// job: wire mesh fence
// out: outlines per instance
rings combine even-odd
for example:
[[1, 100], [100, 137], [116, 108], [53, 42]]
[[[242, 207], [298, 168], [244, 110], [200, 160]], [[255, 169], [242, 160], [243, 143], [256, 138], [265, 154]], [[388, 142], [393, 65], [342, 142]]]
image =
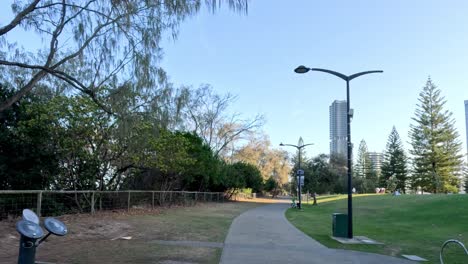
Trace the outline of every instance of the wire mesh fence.
[[65, 214], [88, 213], [95, 213], [96, 211], [113, 210], [154, 209], [155, 207], [172, 206], [176, 205], [181, 206], [192, 206], [200, 202], [224, 202], [225, 198], [224, 193], [216, 192], [196, 192], [174, 191], [37, 191], [33, 190], [29, 191], [18, 191], [0, 190], [0, 221], [4, 219], [17, 217], [21, 215], [23, 209], [31, 209], [41, 216], [57, 216]]

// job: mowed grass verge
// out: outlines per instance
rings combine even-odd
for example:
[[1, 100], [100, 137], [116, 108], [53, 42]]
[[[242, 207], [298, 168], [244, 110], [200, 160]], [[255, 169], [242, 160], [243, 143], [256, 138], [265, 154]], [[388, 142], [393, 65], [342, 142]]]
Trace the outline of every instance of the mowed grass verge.
[[[395, 196], [387, 195], [353, 196], [353, 207], [354, 235], [368, 237], [384, 243], [386, 245], [343, 245], [330, 238], [332, 234], [332, 212], [347, 213], [347, 202], [346, 195], [324, 197], [318, 200], [318, 206], [304, 205], [304, 211], [299, 211], [292, 209], [287, 209], [286, 216], [291, 223], [305, 233], [328, 247], [371, 252], [400, 257], [404, 254], [417, 255], [427, 259], [432, 263], [439, 263], [439, 254], [442, 243], [449, 239], [456, 239], [468, 246], [468, 195], [407, 195]], [[444, 252], [445, 263], [468, 263], [468, 258], [461, 248], [451, 244]]]
[[[174, 207], [146, 213], [122, 214], [118, 213], [71, 216], [66, 221], [70, 231], [66, 237], [50, 237], [49, 241], [39, 247], [36, 260], [55, 263], [183, 263], [219, 263], [222, 248], [213, 248], [170, 245], [160, 245], [154, 241], [159, 240], [184, 241], [223, 242], [234, 218], [246, 210], [259, 206], [261, 204], [236, 202], [229, 202], [225, 203], [205, 203], [190, 207]], [[8, 244], [0, 245], [0, 263], [15, 263], [17, 256], [18, 239], [8, 239]], [[6, 231], [9, 236], [17, 236], [14, 227], [14, 222], [12, 222]], [[130, 240], [115, 239], [122, 236], [131, 237]]]

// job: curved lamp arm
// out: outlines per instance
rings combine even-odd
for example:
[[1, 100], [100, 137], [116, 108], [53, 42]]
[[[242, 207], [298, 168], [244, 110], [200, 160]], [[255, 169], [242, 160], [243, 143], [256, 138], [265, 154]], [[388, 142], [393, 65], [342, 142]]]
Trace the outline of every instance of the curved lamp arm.
[[290, 144], [286, 144], [280, 143], [280, 146], [289, 146], [294, 147], [299, 149], [301, 147], [294, 145]]
[[305, 73], [309, 71], [309, 70], [314, 71], [318, 71], [328, 73], [338, 77], [346, 81], [351, 81], [351, 80], [363, 75], [375, 73], [383, 73], [383, 71], [381, 70], [366, 71], [353, 74], [349, 76], [347, 76], [341, 73], [331, 70], [319, 68], [309, 68], [304, 66], [300, 66], [294, 70], [298, 73]]
[[315, 144], [313, 143], [308, 143], [310, 144], [305, 144], [301, 146], [301, 148], [306, 146], [313, 145]]
[[360, 76], [368, 74], [377, 73], [383, 73], [383, 71], [381, 70], [376, 70], [372, 71], [367, 71], [358, 73], [348, 76], [348, 79], [349, 81]]
[[306, 146], [313, 145], [314, 143], [305, 144], [301, 146], [294, 145], [290, 144], [286, 144], [280, 143], [280, 146], [290, 146], [294, 147], [298, 149], [300, 149]]
[[319, 71], [328, 73], [336, 76], [346, 81], [348, 81], [348, 79], [349, 77], [341, 73], [334, 71], [325, 69], [317, 68], [312, 68], [309, 70], [315, 71]]

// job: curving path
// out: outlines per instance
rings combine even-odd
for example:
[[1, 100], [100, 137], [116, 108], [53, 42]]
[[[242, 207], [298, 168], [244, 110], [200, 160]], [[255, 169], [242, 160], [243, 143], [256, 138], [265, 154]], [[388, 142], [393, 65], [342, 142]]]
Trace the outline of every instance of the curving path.
[[266, 263], [270, 264], [279, 263], [292, 263], [296, 264], [307, 263], [328, 263], [391, 264], [404, 263], [414, 264], [414, 262], [392, 257], [369, 253], [335, 249], [330, 249], [317, 242], [297, 229], [285, 218], [284, 213], [290, 204], [273, 204], [256, 208], [243, 213], [234, 220], [225, 241], [221, 259], [221, 264], [231, 264]]

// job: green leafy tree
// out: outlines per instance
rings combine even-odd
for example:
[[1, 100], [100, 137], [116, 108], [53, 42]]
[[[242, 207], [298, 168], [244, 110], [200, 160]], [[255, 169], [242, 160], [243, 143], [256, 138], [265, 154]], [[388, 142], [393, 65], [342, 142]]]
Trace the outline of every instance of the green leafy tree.
[[245, 171], [246, 177], [246, 187], [252, 189], [253, 192], [261, 192], [263, 189], [263, 181], [262, 176], [259, 170], [254, 166], [250, 164], [246, 164], [244, 171]]
[[422, 190], [435, 193], [444, 192], [457, 192], [459, 181], [456, 175], [460, 170], [462, 162], [460, 152], [462, 147], [458, 133], [454, 127], [454, 120], [450, 111], [444, 110], [445, 100], [440, 91], [429, 77], [420, 95], [415, 113], [415, 117], [411, 119], [416, 123], [411, 125], [410, 136], [412, 148], [410, 152], [413, 156], [413, 177], [412, 181], [413, 187], [421, 186]]
[[185, 132], [181, 134], [189, 141], [188, 150], [190, 157], [194, 160], [194, 164], [191, 165], [184, 174], [184, 184], [185, 188], [192, 190], [205, 191], [210, 190], [210, 182], [220, 182], [219, 176], [218, 160], [209, 146], [205, 144], [200, 137], [193, 133]]
[[[226, 177], [229, 165], [215, 155], [211, 148], [196, 134], [184, 132], [173, 132], [167, 129], [175, 126], [178, 106], [172, 101], [178, 101], [179, 95], [166, 95], [164, 99], [158, 96], [151, 101], [164, 104], [159, 108], [152, 104], [141, 107], [132, 103], [126, 92], [122, 91], [121, 98], [112, 98], [106, 104], [120, 115], [111, 115], [95, 104], [91, 98], [80, 94], [74, 95], [51, 95], [49, 88], [35, 90], [6, 110], [0, 120], [0, 147], [0, 183], [3, 189], [41, 189], [48, 188], [64, 190], [76, 190], [89, 189], [106, 190], [127, 189], [200, 190], [223, 191], [237, 184], [231, 181], [231, 185], [226, 185]], [[246, 183], [241, 183], [242, 188], [246, 185], [261, 191], [262, 179], [256, 176], [258, 171], [246, 165], [241, 175]], [[5, 97], [10, 96], [15, 90], [2, 88], [1, 93]], [[135, 94], [137, 102], [143, 100], [142, 95]], [[105, 94], [109, 91], [104, 88], [99, 92]]]
[[280, 187], [276, 179], [272, 176], [273, 177], [268, 178], [266, 182], [264, 187], [265, 191], [270, 192], [274, 198], [277, 194], [278, 196], [279, 188]]
[[398, 189], [398, 184], [399, 182], [396, 176], [391, 176], [386, 180], [386, 184], [383, 186], [386, 186], [386, 190], [392, 193], [396, 190]]
[[226, 189], [219, 189], [219, 184], [225, 180], [225, 176], [220, 174], [220, 167], [230, 168], [230, 176], [234, 177], [233, 181], [228, 180], [227, 182], [233, 185], [226, 185], [225, 188], [233, 188], [237, 189], [242, 188], [248, 188], [254, 192], [262, 191], [263, 183], [262, 175], [256, 166], [245, 162], [237, 162], [231, 165], [222, 162], [208, 145], [204, 143], [202, 138], [195, 134], [185, 132], [181, 134], [189, 140], [188, 152], [194, 161], [194, 164], [190, 165], [184, 175], [185, 187], [192, 190], [219, 190], [223, 191]]
[[[325, 158], [325, 159], [320, 159], [322, 157], [318, 156], [311, 159], [306, 159], [302, 164], [301, 168], [304, 172], [304, 186], [300, 188], [303, 193], [310, 192], [316, 192], [321, 193], [318, 174], [322, 172], [320, 169], [322, 165], [327, 166], [326, 161], [326, 156], [321, 156]], [[294, 179], [292, 183], [294, 184], [293, 188], [297, 190], [297, 169], [291, 172]]]
[[61, 171], [55, 179], [53, 186], [58, 189], [83, 189], [114, 190], [121, 187], [123, 179], [131, 168], [135, 167], [135, 156], [141, 155], [140, 149], [149, 141], [142, 139], [147, 135], [135, 133], [143, 124], [143, 119], [128, 121], [131, 115], [127, 115], [127, 121], [111, 115], [98, 106], [87, 96], [79, 94], [71, 96], [58, 95], [51, 99], [46, 105], [51, 116], [55, 117], [52, 123], [53, 136], [57, 146], [57, 151], [60, 155], [59, 164]]
[[311, 173], [308, 173], [306, 179], [307, 179], [306, 186], [308, 191], [312, 193], [326, 193], [330, 192], [334, 190], [334, 185], [336, 184], [338, 175], [333, 173], [330, 168], [330, 165], [328, 161], [329, 157], [324, 154], [320, 154], [309, 161], [306, 166]]
[[[58, 166], [59, 156], [57, 152], [57, 146], [54, 140], [54, 136], [51, 130], [51, 125], [54, 119], [46, 105], [51, 96], [44, 92], [42, 96], [31, 94], [16, 102], [0, 116], [0, 189], [48, 189], [53, 181], [55, 176], [59, 170]], [[9, 84], [0, 84], [0, 100], [7, 98], [12, 95], [14, 91]]]
[[60, 169], [60, 174], [56, 176], [53, 186], [57, 189], [70, 190], [92, 190], [96, 189], [105, 190], [104, 185], [104, 178], [106, 168], [101, 175], [101, 162], [105, 162], [104, 157], [99, 154], [104, 153], [104, 144], [108, 143], [109, 138], [105, 138], [108, 119], [105, 117], [106, 113], [99, 108], [87, 97], [78, 95], [73, 97], [59, 96], [54, 97], [47, 105], [51, 114], [57, 118], [54, 121], [52, 129], [58, 148], [57, 150], [60, 155], [59, 165]]
[[237, 163], [231, 164], [225, 164], [222, 174], [223, 174], [223, 189], [227, 191], [229, 197], [231, 197], [236, 193], [238, 193], [241, 189], [245, 188], [247, 184], [245, 175], [243, 170], [244, 168], [244, 163], [238, 162]]
[[381, 171], [380, 186], [385, 186], [390, 177], [395, 176], [396, 180], [396, 189], [399, 189], [405, 192], [407, 180], [407, 175], [408, 171], [407, 166], [407, 158], [405, 153], [403, 147], [400, 137], [395, 127], [393, 127], [388, 139], [384, 155], [384, 159], [382, 163]]
[[375, 166], [372, 165], [372, 161], [371, 160], [371, 165], [369, 169], [369, 170], [366, 171], [366, 173], [363, 186], [364, 186], [363, 190], [367, 193], [373, 193], [378, 185], [378, 173], [375, 169]]
[[346, 161], [344, 156], [334, 155], [329, 156], [325, 154], [320, 154], [306, 161], [303, 167], [305, 176], [304, 192], [315, 193], [343, 193], [346, 189], [347, 179], [346, 175], [347, 175]]
[[345, 156], [343, 155], [338, 155], [332, 154], [330, 157], [329, 162], [330, 170], [336, 180], [335, 184], [334, 185], [333, 193], [346, 193], [347, 191], [348, 182], [347, 171], [347, 160]]
[[163, 130], [158, 131], [156, 135], [151, 124], [146, 124], [141, 128], [140, 133], [144, 136], [147, 143], [143, 145], [140, 150], [140, 155], [134, 155], [134, 162], [135, 166], [138, 170], [135, 177], [126, 180], [126, 184], [129, 188], [142, 189], [171, 190], [179, 190], [184, 188], [184, 174], [190, 171], [190, 167], [195, 164], [195, 159], [189, 154], [190, 142], [182, 133]]

